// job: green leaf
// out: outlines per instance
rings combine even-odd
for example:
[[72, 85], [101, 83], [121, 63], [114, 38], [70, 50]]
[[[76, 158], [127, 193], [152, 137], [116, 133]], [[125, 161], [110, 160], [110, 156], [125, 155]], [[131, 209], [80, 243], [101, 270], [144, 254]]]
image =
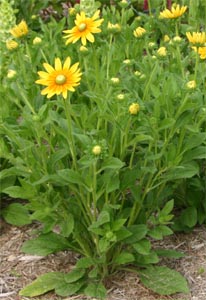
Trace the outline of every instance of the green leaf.
[[121, 253], [115, 258], [113, 262], [118, 265], [131, 263], [132, 262], [135, 260], [134, 256], [132, 254], [128, 252], [123, 252]]
[[171, 118], [166, 118], [162, 121], [161, 121], [158, 127], [159, 132], [160, 131], [164, 129], [166, 129], [174, 125], [175, 121], [175, 119]]
[[148, 255], [150, 253], [151, 245], [150, 241], [146, 239], [143, 239], [139, 241], [140, 242], [135, 243], [132, 245], [135, 250], [139, 253], [144, 255]]
[[82, 286], [83, 286], [84, 282], [67, 283], [63, 281], [62, 283], [55, 288], [55, 293], [60, 296], [64, 297], [72, 295], [79, 291]]
[[86, 296], [93, 297], [100, 299], [102, 299], [102, 300], [106, 298], [107, 291], [106, 290], [103, 284], [99, 283], [98, 284], [92, 283], [90, 283], [84, 291]]
[[169, 214], [173, 209], [174, 205], [174, 201], [173, 199], [169, 201], [168, 201], [163, 208], [160, 213], [161, 216], [165, 215], [163, 216], [165, 216]]
[[140, 225], [133, 225], [128, 228], [128, 229], [132, 234], [131, 236], [124, 240], [128, 244], [132, 244], [142, 239], [146, 236], [148, 230], [146, 225], [142, 224], [138, 224]]
[[76, 267], [82, 269], [80, 268], [85, 269], [86, 269], [94, 265], [95, 264], [92, 258], [88, 257], [84, 257], [80, 259], [79, 259], [76, 264]]
[[61, 229], [61, 234], [65, 237], [69, 237], [69, 236], [72, 232], [74, 228], [74, 219], [72, 214], [68, 214], [67, 216], [67, 220], [63, 219], [61, 223], [59, 225]]
[[119, 159], [115, 157], [110, 157], [112, 158], [108, 158], [103, 164], [102, 163], [101, 170], [99, 170], [99, 172], [104, 170], [107, 169], [119, 170], [120, 169], [126, 164]]
[[5, 220], [10, 224], [17, 226], [22, 226], [27, 224], [31, 224], [32, 222], [30, 218], [29, 212], [25, 206], [20, 204], [21, 203], [12, 203], [14, 204], [10, 204], [9, 206], [2, 210], [2, 214]]
[[35, 239], [26, 241], [23, 245], [21, 249], [24, 253], [28, 253], [29, 254], [46, 256], [46, 255], [60, 251], [65, 250], [70, 248], [70, 245], [68, 241], [63, 237], [55, 233], [51, 232], [46, 234], [41, 234], [40, 236]]
[[159, 259], [155, 251], [151, 251], [148, 255], [138, 254], [140, 253], [135, 253], [135, 264], [137, 264], [139, 266], [143, 266], [153, 264], [155, 264], [159, 262]]
[[191, 164], [186, 164], [181, 166], [177, 166], [172, 168], [167, 172], [164, 175], [164, 181], [175, 180], [183, 178], [190, 178], [197, 174], [199, 172], [199, 168], [198, 164], [194, 163], [193, 164], [189, 163]]
[[158, 225], [160, 226], [154, 228], [150, 230], [149, 229], [148, 235], [157, 240], [161, 240], [163, 237], [164, 236], [171, 235], [173, 232], [170, 228], [164, 225]]
[[113, 222], [111, 227], [112, 231], [117, 231], [122, 228], [122, 227], [125, 223], [127, 220], [128, 219], [118, 219]]
[[146, 269], [141, 271], [139, 271], [140, 277], [140, 279], [144, 285], [148, 288], [161, 295], [169, 295], [180, 292], [185, 293], [189, 293], [189, 289], [187, 283], [185, 279], [181, 274], [174, 270], [172, 270], [166, 267], [156, 266], [151, 266]]
[[56, 288], [62, 281], [64, 277], [64, 274], [59, 272], [50, 272], [40, 276], [34, 281], [21, 290], [19, 294], [22, 296], [33, 297], [41, 295]]
[[72, 283], [78, 280], [83, 277], [85, 273], [85, 269], [76, 268], [74, 269], [70, 272], [64, 276], [65, 282], [68, 283]]
[[180, 219], [182, 223], [190, 228], [194, 227], [197, 223], [197, 211], [196, 207], [192, 206], [194, 207], [189, 207], [185, 209], [182, 213], [180, 217]]
[[83, 179], [79, 173], [80, 172], [75, 171], [71, 169], [62, 169], [64, 170], [59, 170], [57, 173], [61, 179], [62, 179], [66, 182], [71, 183], [78, 184], [82, 185], [83, 183]]
[[30, 184], [28, 189], [28, 187], [14, 186], [7, 187], [7, 188], [3, 190], [3, 194], [4, 193], [8, 195], [13, 198], [19, 198], [29, 200], [27, 199], [33, 198], [36, 192], [36, 191]]
[[110, 241], [105, 238], [103, 238], [99, 240], [99, 248], [101, 253], [103, 253], [107, 251], [110, 246]]
[[155, 253], [156, 252], [158, 256], [161, 256], [169, 258], [178, 258], [176, 259], [180, 258], [185, 257], [185, 254], [181, 252], [173, 250], [167, 249], [155, 249]]
[[93, 231], [92, 230], [92, 229], [97, 228], [104, 224], [109, 222], [110, 221], [110, 217], [109, 212], [105, 211], [102, 211], [99, 215], [97, 221], [92, 224], [89, 228], [89, 230]]

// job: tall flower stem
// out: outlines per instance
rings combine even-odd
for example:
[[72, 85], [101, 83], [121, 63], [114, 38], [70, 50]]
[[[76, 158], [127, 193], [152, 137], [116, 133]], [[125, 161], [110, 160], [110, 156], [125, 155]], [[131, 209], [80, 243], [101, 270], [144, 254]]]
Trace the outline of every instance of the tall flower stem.
[[63, 100], [64, 107], [65, 109], [65, 113], [67, 121], [68, 129], [68, 141], [71, 153], [74, 169], [77, 169], [76, 152], [74, 140], [73, 136], [72, 127], [71, 110], [70, 96], [69, 95], [69, 99]]
[[195, 83], [197, 79], [197, 75], [199, 63], [199, 57], [198, 48], [197, 46], [196, 56], [195, 69], [194, 77]]

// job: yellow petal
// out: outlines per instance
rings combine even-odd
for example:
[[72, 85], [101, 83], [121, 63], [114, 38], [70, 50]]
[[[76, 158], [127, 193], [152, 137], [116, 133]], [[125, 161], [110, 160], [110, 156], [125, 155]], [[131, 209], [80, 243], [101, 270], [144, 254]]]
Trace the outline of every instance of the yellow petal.
[[54, 68], [50, 65], [47, 63], [43, 63], [43, 65], [47, 72], [50, 73], [54, 71]]
[[55, 58], [55, 70], [59, 71], [62, 70], [62, 64], [60, 59], [59, 58]]
[[71, 61], [70, 57], [67, 57], [64, 63], [63, 67], [64, 71], [65, 69], [69, 69], [70, 67]]

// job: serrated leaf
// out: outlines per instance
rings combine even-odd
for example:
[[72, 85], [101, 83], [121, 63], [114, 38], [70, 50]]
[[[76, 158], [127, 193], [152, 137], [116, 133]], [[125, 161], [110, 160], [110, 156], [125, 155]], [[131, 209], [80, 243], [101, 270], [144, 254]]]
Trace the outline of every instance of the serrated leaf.
[[65, 238], [59, 235], [52, 232], [45, 234], [41, 234], [40, 236], [35, 239], [26, 241], [23, 245], [21, 249], [24, 253], [32, 254], [37, 255], [43, 256], [63, 250], [69, 249], [70, 244], [69, 243]]
[[180, 292], [185, 293], [189, 293], [189, 290], [187, 282], [183, 276], [178, 272], [169, 268], [160, 266], [151, 266], [147, 268], [147, 269], [139, 271], [140, 277], [140, 279], [144, 285], [148, 288], [161, 295], [169, 295]]
[[21, 290], [19, 294], [22, 296], [33, 297], [41, 295], [56, 288], [62, 281], [64, 277], [64, 274], [59, 272], [50, 272], [40, 276], [34, 281]]
[[99, 283], [100, 284], [90, 283], [84, 291], [86, 296], [93, 297], [100, 299], [105, 299], [107, 291], [106, 290], [103, 284]]
[[123, 252], [121, 253], [115, 258], [113, 262], [118, 265], [130, 263], [134, 261], [135, 259], [133, 255], [131, 253], [127, 252]]
[[9, 206], [2, 210], [2, 214], [5, 220], [10, 224], [17, 226], [22, 226], [27, 224], [31, 224], [32, 222], [30, 218], [29, 212], [26, 207], [22, 205], [19, 203], [12, 203], [14, 204], [10, 204]]

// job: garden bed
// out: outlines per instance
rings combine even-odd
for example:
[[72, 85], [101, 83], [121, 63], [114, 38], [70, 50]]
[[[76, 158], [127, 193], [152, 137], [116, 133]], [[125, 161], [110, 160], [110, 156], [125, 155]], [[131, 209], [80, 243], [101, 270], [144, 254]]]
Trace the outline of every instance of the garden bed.
[[[185, 253], [185, 257], [178, 260], [171, 259], [169, 260], [164, 260], [164, 264], [182, 273], [188, 281], [191, 291], [190, 295], [178, 294], [171, 296], [161, 296], [154, 293], [145, 288], [140, 282], [137, 274], [123, 273], [114, 276], [108, 286], [108, 300], [135, 300], [139, 299], [144, 300], [167, 300], [171, 299], [180, 300], [206, 300], [206, 229], [203, 225], [202, 227], [197, 227], [190, 233], [185, 234], [181, 233], [175, 234], [166, 238], [162, 241], [156, 242], [154, 246], [177, 250]], [[37, 223], [19, 228], [7, 224], [2, 220], [0, 242], [1, 247], [0, 256], [1, 266], [0, 289], [0, 299], [9, 300], [25, 300], [30, 298], [18, 296], [18, 293], [25, 285], [30, 283], [40, 275], [52, 271], [69, 272], [73, 267], [78, 257], [75, 253], [64, 251], [44, 257], [27, 255], [22, 253], [20, 249], [24, 241], [30, 239], [40, 227]], [[79, 300], [90, 299], [83, 296], [75, 296], [63, 298], [56, 296], [52, 293], [48, 293], [40, 297], [33, 298], [39, 300], [56, 300], [65, 299], [70, 300], [75, 299]]]

